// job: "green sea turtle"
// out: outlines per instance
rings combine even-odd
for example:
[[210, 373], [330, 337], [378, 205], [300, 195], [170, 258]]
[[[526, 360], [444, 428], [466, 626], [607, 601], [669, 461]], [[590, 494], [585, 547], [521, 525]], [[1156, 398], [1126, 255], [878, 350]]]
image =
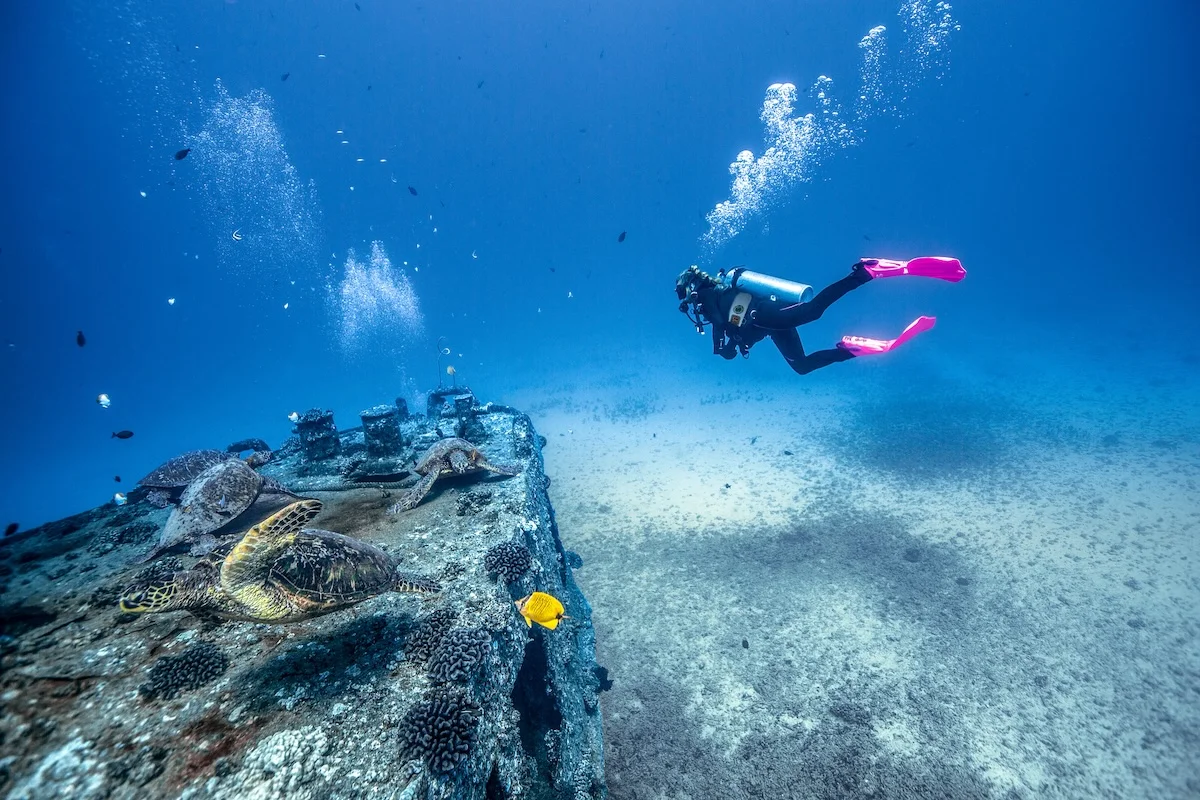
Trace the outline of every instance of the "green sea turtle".
[[191, 544], [195, 554], [207, 552], [217, 545], [216, 533], [227, 528], [245, 512], [249, 512], [248, 516], [239, 521], [248, 522], [265, 518], [297, 498], [276, 480], [260, 475], [238, 458], [217, 462], [203, 471], [188, 484], [167, 521], [156, 546], [142, 561], [147, 561], [165, 551], [185, 543]]
[[432, 593], [441, 590], [436, 581], [398, 570], [396, 562], [385, 552], [368, 543], [330, 531], [303, 528], [323, 507], [318, 500], [298, 500], [245, 532], [239, 540], [225, 544], [189, 570], [137, 583], [125, 589], [118, 603], [121, 610], [128, 613], [160, 612], [182, 609], [206, 612], [228, 619], [276, 623], [293, 622], [336, 611], [390, 591]]
[[204, 471], [221, 462], [237, 459], [237, 454], [210, 449], [202, 449], [185, 452], [169, 460], [138, 481], [138, 485], [150, 490], [146, 499], [158, 508], [166, 508], [172, 500], [177, 500], [184, 489]]
[[417, 484], [389, 510], [393, 513], [414, 508], [427, 496], [436, 481], [442, 476], [480, 471], [486, 471], [510, 477], [519, 474], [520, 466], [496, 465], [488, 462], [481, 451], [468, 441], [460, 438], [445, 438], [433, 444], [415, 466], [415, 471], [423, 476]]

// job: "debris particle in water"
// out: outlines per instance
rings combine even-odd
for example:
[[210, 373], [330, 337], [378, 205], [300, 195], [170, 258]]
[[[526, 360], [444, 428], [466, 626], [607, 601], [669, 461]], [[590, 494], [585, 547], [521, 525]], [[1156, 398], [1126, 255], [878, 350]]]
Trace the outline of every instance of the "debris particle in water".
[[175, 160], [182, 160], [187, 157], [190, 152], [191, 152], [191, 148], [185, 148], [176, 152], [174, 156]]
[[410, 194], [414, 196], [417, 196], [418, 192], [417, 191], [414, 187], [410, 185], [407, 188]]
[[621, 243], [625, 241], [627, 235], [625, 231], [622, 231], [619, 235], [617, 239], [617, 243]]
[[168, 305], [169, 305], [173, 306], [175, 302], [175, 299], [176, 298], [172, 297], [167, 299]]
[[111, 402], [110, 398], [106, 393], [102, 393], [97, 396], [96, 402], [102, 407], [106, 409], [110, 406]]
[[477, 89], [481, 89], [485, 82], [484, 80], [481, 80], [477, 82]]
[[114, 502], [117, 506], [122, 506], [126, 504], [127, 498], [125, 494], [120, 492], [115, 493], [113, 498]]
[[77, 331], [76, 342], [78, 346], [82, 348], [86, 345], [86, 339], [84, 333], [81, 331]]
[[113, 432], [110, 438], [127, 439], [133, 437], [134, 433], [129, 430], [121, 430], [123, 431]]

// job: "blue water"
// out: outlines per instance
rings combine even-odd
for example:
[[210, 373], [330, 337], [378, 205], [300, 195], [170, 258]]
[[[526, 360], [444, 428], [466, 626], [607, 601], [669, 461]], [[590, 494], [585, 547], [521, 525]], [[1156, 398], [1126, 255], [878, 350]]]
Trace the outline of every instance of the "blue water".
[[[438, 381], [438, 338], [452, 351], [446, 358], [484, 401], [577, 374], [602, 379], [604, 369], [637, 367], [649, 382], [685, 375], [702, 387], [741, 368], [713, 358], [677, 310], [671, 283], [681, 267], [742, 263], [821, 286], [862, 255], [957, 254], [972, 273], [962, 286], [908, 287], [864, 295], [839, 313], [837, 333], [892, 334], [915, 313], [938, 313], [939, 329], [920, 342], [929, 354], [985, 360], [1010, 345], [1043, 368], [1066, 350], [1138, 379], [1189, 370], [1200, 280], [1190, 261], [1197, 215], [1198, 57], [1189, 32], [1200, 16], [1194, 3], [1052, 3], [1019, 1], [955, 6], [949, 40], [924, 64], [905, 53], [897, 0], [842, 3], [417, 3], [147, 2], [8, 5], [4, 12], [2, 58], [5, 212], [0, 217], [0, 417], [4, 424], [0, 520], [27, 527], [102, 503], [175, 452], [259, 435], [277, 446], [290, 432], [286, 413], [327, 406], [348, 427], [363, 407], [427, 390]], [[814, 108], [806, 91], [820, 75], [830, 76], [844, 108], [854, 105], [863, 35], [880, 23], [888, 27], [889, 53], [889, 111], [855, 125], [857, 144], [830, 153], [802, 180], [783, 186], [734, 238], [712, 253], [702, 245], [708, 211], [730, 196], [728, 165], [743, 149], [763, 153], [761, 106], [769, 84], [795, 82], [800, 115]], [[347, 309], [335, 301], [351, 248], [365, 261], [380, 240], [401, 290], [380, 309], [380, 289], [355, 301], [377, 311], [347, 334]], [[767, 342], [742, 375], [792, 380]], [[421, 322], [397, 320], [408, 284]], [[850, 367], [835, 367], [799, 381], [837, 382]]]

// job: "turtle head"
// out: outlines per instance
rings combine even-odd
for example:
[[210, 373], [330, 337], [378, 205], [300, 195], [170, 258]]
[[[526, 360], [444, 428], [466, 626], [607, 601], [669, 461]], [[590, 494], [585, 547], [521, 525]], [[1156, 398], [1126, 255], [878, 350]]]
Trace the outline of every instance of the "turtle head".
[[188, 572], [178, 572], [133, 584], [125, 588], [119, 600], [119, 609], [125, 613], [153, 613], [193, 607], [202, 604], [205, 593], [203, 585], [211, 582], [206, 575], [193, 571]]

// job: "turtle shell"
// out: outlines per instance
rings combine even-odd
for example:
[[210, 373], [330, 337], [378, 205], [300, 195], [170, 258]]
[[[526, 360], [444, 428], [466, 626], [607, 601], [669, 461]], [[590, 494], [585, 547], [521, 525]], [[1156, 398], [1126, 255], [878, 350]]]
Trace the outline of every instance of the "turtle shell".
[[250, 506], [258, 495], [263, 478], [237, 458], [214, 464], [200, 474], [188, 485], [166, 523], [156, 550], [158, 552], [183, 542], [192, 542], [227, 525]]
[[236, 456], [219, 450], [204, 449], [185, 452], [167, 461], [141, 479], [139, 485], [150, 488], [174, 489], [186, 486], [206, 470], [216, 464], [236, 458]]
[[298, 533], [293, 543], [276, 559], [269, 572], [268, 580], [284, 592], [302, 600], [326, 607], [357, 603], [390, 590], [395, 583], [395, 568], [391, 558], [382, 550], [368, 543], [333, 532], [316, 529], [306, 529]]
[[415, 471], [421, 474], [427, 474], [432, 467], [436, 466], [440, 469], [444, 468], [444, 462], [453, 450], [462, 450], [469, 454], [476, 451], [475, 446], [462, 438], [447, 438], [435, 442], [426, 452], [415, 467]]

